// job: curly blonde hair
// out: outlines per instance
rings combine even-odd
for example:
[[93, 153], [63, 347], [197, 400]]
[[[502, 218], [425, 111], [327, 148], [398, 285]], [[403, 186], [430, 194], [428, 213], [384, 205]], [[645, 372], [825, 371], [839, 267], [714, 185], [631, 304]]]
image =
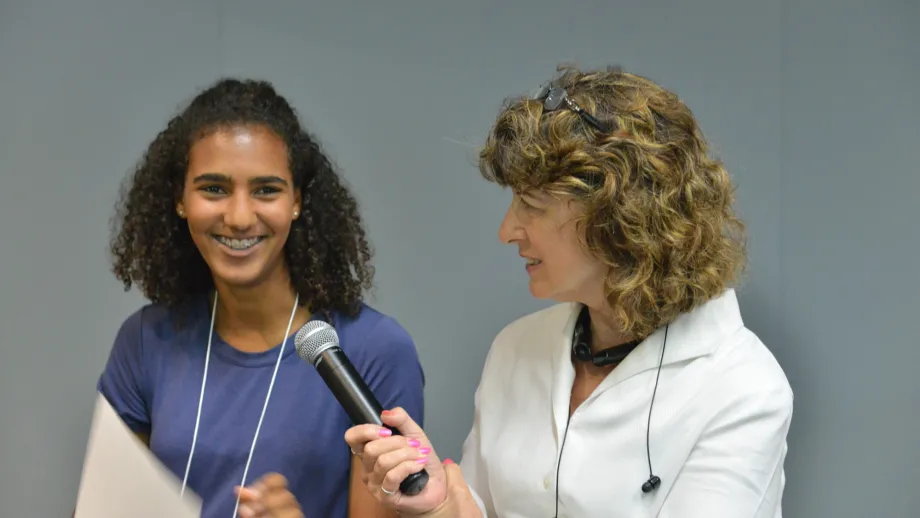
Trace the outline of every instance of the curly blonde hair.
[[518, 192], [537, 191], [572, 197], [586, 208], [577, 222], [584, 248], [609, 268], [604, 287], [607, 300], [628, 333], [641, 338], [712, 298], [717, 297], [739, 279], [745, 265], [745, 226], [733, 212], [734, 187], [722, 163], [709, 155], [708, 146], [690, 109], [673, 93], [643, 77], [614, 68], [583, 72], [571, 67], [561, 67], [551, 86], [564, 88], [570, 100], [608, 126], [609, 131], [598, 131], [571, 109], [544, 110], [543, 100], [520, 97], [508, 101], [499, 115], [480, 154], [480, 170], [486, 179]]

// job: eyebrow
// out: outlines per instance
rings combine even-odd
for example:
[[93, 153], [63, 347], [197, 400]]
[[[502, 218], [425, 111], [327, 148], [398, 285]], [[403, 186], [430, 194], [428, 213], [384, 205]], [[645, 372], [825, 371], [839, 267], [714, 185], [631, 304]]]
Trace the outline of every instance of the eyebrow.
[[[219, 183], [228, 183], [232, 181], [231, 177], [229, 175], [217, 173], [204, 173], [194, 178], [193, 183], [197, 184], [210, 182]], [[250, 184], [257, 185], [282, 184], [286, 185], [289, 183], [286, 180], [278, 176], [270, 175], [260, 176], [250, 179]]]

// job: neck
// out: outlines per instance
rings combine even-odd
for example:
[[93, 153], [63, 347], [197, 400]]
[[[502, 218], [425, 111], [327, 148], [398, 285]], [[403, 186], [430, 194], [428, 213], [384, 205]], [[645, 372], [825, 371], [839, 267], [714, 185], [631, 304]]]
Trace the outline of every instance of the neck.
[[[251, 286], [230, 286], [225, 283], [215, 282], [216, 290], [219, 296], [218, 302], [216, 327], [226, 334], [249, 334], [254, 333], [267, 337], [280, 337], [289, 322], [296, 295], [285, 272], [279, 272], [284, 275], [276, 275], [257, 285]], [[306, 309], [302, 307], [297, 309], [297, 313], [307, 313]], [[295, 315], [295, 325], [299, 320]]]
[[629, 342], [633, 338], [622, 331], [622, 326], [611, 308], [607, 307], [600, 307], [588, 306], [591, 324], [591, 346], [592, 352], [597, 352]]

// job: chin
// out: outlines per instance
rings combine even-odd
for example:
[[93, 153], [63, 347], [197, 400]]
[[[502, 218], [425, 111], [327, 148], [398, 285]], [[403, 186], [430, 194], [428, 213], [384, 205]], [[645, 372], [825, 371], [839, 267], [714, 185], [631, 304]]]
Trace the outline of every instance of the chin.
[[572, 291], [555, 289], [553, 286], [541, 283], [535, 283], [531, 282], [529, 288], [532, 295], [536, 298], [542, 300], [550, 300], [561, 303], [573, 302], [579, 300]]
[[215, 282], [234, 287], [243, 288], [252, 287], [258, 285], [270, 276], [270, 272], [267, 264], [261, 261], [252, 264], [238, 265], [229, 265], [221, 261], [209, 264]]
[[225, 272], [215, 271], [214, 276], [215, 282], [236, 288], [249, 288], [258, 285], [267, 276], [259, 273], [255, 274], [251, 274], [247, 272]]
[[533, 297], [540, 299], [553, 299], [553, 291], [546, 286], [539, 283], [535, 283], [531, 282], [529, 286], [529, 290]]

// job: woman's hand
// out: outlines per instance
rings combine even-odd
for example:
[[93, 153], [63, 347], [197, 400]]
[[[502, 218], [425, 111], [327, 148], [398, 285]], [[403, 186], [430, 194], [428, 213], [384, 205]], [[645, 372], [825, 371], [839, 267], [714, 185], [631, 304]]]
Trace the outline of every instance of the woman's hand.
[[[364, 468], [364, 482], [371, 494], [384, 504], [399, 510], [402, 515], [423, 515], [437, 511], [444, 503], [448, 495], [447, 478], [444, 468], [423, 431], [401, 407], [382, 413], [382, 420], [388, 427], [399, 430], [403, 435], [393, 435], [388, 428], [368, 424], [355, 426], [346, 431], [345, 439], [354, 454], [359, 457]], [[429, 479], [424, 489], [417, 495], [409, 496], [399, 492], [399, 485], [408, 475], [427, 469]]]
[[235, 491], [240, 499], [239, 514], [240, 518], [303, 518], [302, 510], [295, 496], [287, 489], [287, 480], [281, 475], [277, 473], [268, 473], [253, 484], [244, 488], [236, 487]]

